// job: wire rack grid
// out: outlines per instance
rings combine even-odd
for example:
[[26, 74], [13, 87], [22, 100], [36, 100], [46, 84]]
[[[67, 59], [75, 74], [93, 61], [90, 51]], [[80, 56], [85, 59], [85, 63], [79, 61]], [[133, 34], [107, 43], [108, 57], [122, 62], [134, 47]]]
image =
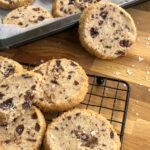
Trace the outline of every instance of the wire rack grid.
[[[84, 101], [80, 103], [81, 104], [76, 107], [80, 108], [84, 108], [93, 110], [101, 114], [108, 119], [115, 129], [120, 137], [121, 144], [122, 142], [123, 144], [123, 139], [125, 126], [127, 114], [129, 100], [130, 92], [130, 88], [129, 84], [125, 81], [118, 79], [117, 79], [106, 77], [95, 75], [87, 74], [89, 78], [89, 89]], [[20, 63], [26, 67], [24, 68], [31, 70], [31, 68], [38, 66], [33, 64], [23, 63], [22, 62]], [[48, 113], [46, 119], [49, 123], [52, 119], [52, 118], [56, 117], [60, 115], [60, 113], [51, 116], [50, 118]]]

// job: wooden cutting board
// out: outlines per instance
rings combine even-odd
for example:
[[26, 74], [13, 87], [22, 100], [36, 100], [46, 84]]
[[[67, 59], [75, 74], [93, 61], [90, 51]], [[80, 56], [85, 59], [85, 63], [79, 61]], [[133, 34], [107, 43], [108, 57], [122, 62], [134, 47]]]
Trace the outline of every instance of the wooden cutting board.
[[[126, 126], [124, 137], [123, 146], [122, 150], [150, 150], [150, 40], [147, 38], [150, 37], [150, 1], [127, 9], [134, 19], [137, 26], [138, 34], [137, 42], [134, 45], [129, 51], [127, 57], [121, 57], [117, 59], [113, 60], [102, 60], [95, 57], [91, 55], [82, 48], [79, 41], [78, 37], [77, 26], [60, 33], [35, 42], [18, 48], [4, 51], [0, 51], [0, 55], [7, 56], [19, 61], [23, 62], [41, 64], [40, 60], [45, 61], [54, 58], [60, 58], [64, 57], [72, 59], [78, 62], [83, 66], [87, 73], [89, 73], [107, 76], [115, 78], [119, 78], [125, 80], [130, 83], [131, 89], [131, 93], [128, 111]], [[120, 75], [116, 75], [116, 71], [120, 73]]]

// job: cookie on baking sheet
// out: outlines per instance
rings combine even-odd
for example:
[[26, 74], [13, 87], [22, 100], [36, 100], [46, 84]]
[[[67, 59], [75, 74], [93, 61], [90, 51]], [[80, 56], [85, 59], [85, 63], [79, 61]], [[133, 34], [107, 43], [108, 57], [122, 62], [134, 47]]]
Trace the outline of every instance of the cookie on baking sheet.
[[42, 64], [34, 69], [33, 71], [42, 75], [45, 79], [46, 84], [44, 89], [46, 94], [47, 94], [48, 98], [42, 101], [36, 101], [36, 105], [41, 108], [41, 110], [48, 112], [52, 112], [63, 111], [69, 109], [83, 101], [88, 89], [88, 78], [85, 72], [79, 64], [71, 60], [65, 59], [54, 59]]
[[63, 17], [78, 13], [82, 12], [83, 10], [92, 4], [97, 2], [101, 0], [87, 0], [89, 1], [85, 0], [55, 0], [53, 6], [53, 15], [56, 17]]
[[0, 0], [0, 8], [7, 9], [14, 9], [22, 6], [26, 6], [32, 3], [33, 2], [35, 1], [33, 0]]
[[115, 4], [110, 2], [98, 2], [100, 3], [93, 4], [88, 10], [88, 11], [85, 10], [81, 16], [79, 23], [79, 36], [82, 46], [88, 51], [92, 54], [100, 58], [105, 59], [112, 59], [126, 54], [128, 49], [132, 46], [136, 39], [136, 29], [135, 24], [132, 18], [131, 17], [126, 11]]
[[31, 107], [31, 109], [26, 110], [26, 111], [23, 116], [21, 116], [9, 124], [5, 124], [5, 125], [0, 124], [0, 149], [3, 150], [39, 150], [40, 145], [41, 145], [44, 133], [45, 133], [46, 125], [44, 117], [40, 111], [35, 107]]
[[7, 14], [5, 18], [2, 19], [2, 23], [5, 24], [12, 24], [17, 25], [23, 28], [27, 27], [32, 24], [36, 24], [39, 23], [48, 18], [52, 18], [52, 16], [49, 11], [44, 8], [40, 6], [24, 6], [19, 8], [18, 8], [14, 10]]
[[55, 0], [53, 4], [53, 9], [52, 7], [53, 11], [53, 16], [56, 17], [63, 17], [67, 16], [81, 12], [80, 9], [75, 6], [75, 0]]
[[[90, 7], [91, 5], [101, 1], [104, 1], [104, 0], [75, 0], [75, 5], [76, 5], [76, 7], [78, 7], [82, 11], [87, 8]], [[105, 1], [106, 1], [106, 0]]]
[[45, 100], [45, 95], [43, 91], [42, 85], [44, 84], [43, 78], [39, 74], [29, 73], [31, 72], [27, 72], [23, 73], [17, 73], [11, 76], [4, 80], [0, 84], [0, 122], [6, 123], [7, 122], [8, 123], [14, 120], [19, 116], [24, 113], [26, 109], [29, 109], [34, 101], [39, 100], [39, 101], [43, 101], [44, 98]]
[[1, 83], [3, 79], [5, 79], [11, 75], [13, 75], [15, 73], [23, 72], [24, 70], [22, 66], [23, 65], [21, 65], [15, 61], [11, 59], [9, 59], [5, 57], [0, 56], [0, 81]]
[[63, 113], [60, 117], [56, 118], [52, 123], [50, 123], [47, 129], [46, 134], [44, 140], [44, 149], [47, 150], [77, 150], [120, 150], [120, 141], [118, 136], [116, 132], [107, 120], [102, 116], [93, 111], [81, 109], [74, 109], [74, 110], [67, 112]]

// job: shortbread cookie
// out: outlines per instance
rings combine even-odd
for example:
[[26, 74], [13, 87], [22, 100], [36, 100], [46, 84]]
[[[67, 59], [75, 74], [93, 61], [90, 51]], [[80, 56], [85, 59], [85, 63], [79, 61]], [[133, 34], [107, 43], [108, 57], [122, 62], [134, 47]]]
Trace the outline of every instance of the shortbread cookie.
[[[77, 7], [82, 11], [86, 8], [90, 7], [93, 4], [97, 3], [97, 2], [100, 2], [101, 0], [75, 0], [75, 2], [76, 4], [75, 5], [76, 5], [76, 7]], [[103, 2], [104, 0], [102, 0]], [[105, 0], [106, 1], [106, 0]]]
[[5, 24], [12, 24], [17, 25], [24, 28], [27, 27], [32, 24], [36, 24], [41, 22], [45, 19], [50, 18], [52, 18], [52, 15], [44, 8], [40, 6], [25, 6], [18, 8], [14, 10], [9, 13], [8, 13], [6, 17], [2, 19], [2, 23]]
[[97, 2], [101, 0], [55, 0], [53, 6], [53, 15], [56, 17], [63, 17], [78, 13], [82, 12], [83, 10], [92, 4]]
[[3, 79], [5, 79], [11, 75], [13, 75], [15, 73], [23, 72], [24, 70], [22, 66], [18, 63], [17, 62], [7, 58], [0, 56], [0, 81], [1, 83]]
[[101, 2], [94, 4], [87, 10], [89, 11], [84, 11], [82, 15], [81, 16], [79, 23], [79, 35], [81, 43], [85, 49], [91, 53], [92, 54], [100, 58], [107, 59], [112, 59], [126, 54], [128, 50], [135, 41], [136, 39], [136, 28], [133, 20], [129, 14], [126, 11], [115, 4], [110, 2]]
[[75, 0], [55, 0], [53, 6], [53, 16], [58, 17], [63, 17], [67, 16], [81, 12], [81, 10], [75, 6]]
[[0, 8], [7, 9], [14, 9], [22, 6], [26, 6], [32, 3], [34, 0], [0, 0]]
[[37, 100], [42, 101], [45, 97], [42, 86], [44, 83], [41, 76], [39, 74], [35, 74], [31, 73], [27, 72], [29, 73], [17, 73], [7, 78], [7, 79], [0, 83], [0, 121], [3, 122], [10, 122], [15, 119], [20, 115], [23, 114], [26, 109], [30, 108], [33, 102]]
[[37, 101], [37, 106], [41, 108], [44, 111], [48, 111], [52, 112], [63, 111], [69, 109], [83, 101], [88, 89], [88, 79], [83, 69], [75, 62], [71, 60], [63, 59], [54, 59], [42, 64], [34, 69], [34, 72], [41, 74], [45, 79], [46, 84], [45, 89], [44, 89], [48, 97], [48, 101], [47, 99], [43, 101]]
[[27, 110], [24, 114], [25, 115], [21, 116], [12, 122], [12, 123], [4, 125], [0, 125], [0, 150], [39, 150], [46, 127], [45, 119], [44, 118], [42, 114], [37, 108], [33, 107], [32, 108]]
[[97, 150], [120, 150], [120, 141], [118, 135], [108, 121], [102, 116], [94, 112], [89, 110], [79, 109], [74, 109], [74, 110], [64, 113], [59, 117], [56, 119], [51, 123], [49, 125], [47, 129], [44, 141], [44, 146], [45, 150]]

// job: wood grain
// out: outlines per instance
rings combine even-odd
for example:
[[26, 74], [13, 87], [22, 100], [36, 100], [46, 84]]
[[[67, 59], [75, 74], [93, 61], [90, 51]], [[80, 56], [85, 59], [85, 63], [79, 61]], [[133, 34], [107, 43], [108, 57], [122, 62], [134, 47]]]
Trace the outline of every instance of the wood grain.
[[[136, 42], [133, 47], [129, 51], [127, 57], [121, 57], [117, 59], [113, 60], [102, 60], [95, 57], [91, 55], [84, 50], [80, 44], [78, 37], [77, 26], [60, 33], [35, 42], [18, 48], [4, 51], [1, 51], [0, 54], [1, 55], [10, 57], [18, 61], [40, 64], [40, 60], [42, 59], [46, 61], [52, 58], [60, 58], [64, 57], [72, 59], [78, 62], [83, 66], [87, 73], [91, 73], [118, 78], [125, 80], [130, 83], [131, 87], [131, 94], [125, 131], [123, 145], [123, 150], [150, 150], [150, 92], [147, 90], [150, 89], [150, 74], [145, 73], [150, 70], [150, 46], [146, 46], [146, 42], [150, 43], [147, 39], [150, 35], [150, 1], [141, 4], [128, 9], [127, 10], [132, 16], [134, 19], [137, 27], [138, 33], [138, 37]], [[130, 76], [126, 73], [128, 68], [132, 73]], [[145, 59], [140, 62], [138, 60], [139, 56]], [[116, 75], [115, 72], [120, 72], [120, 75]], [[116, 113], [116, 118], [121, 118]], [[120, 103], [118, 107], [122, 108], [121, 104]], [[104, 115], [108, 115], [107, 111]], [[108, 103], [107, 106], [112, 105]]]

